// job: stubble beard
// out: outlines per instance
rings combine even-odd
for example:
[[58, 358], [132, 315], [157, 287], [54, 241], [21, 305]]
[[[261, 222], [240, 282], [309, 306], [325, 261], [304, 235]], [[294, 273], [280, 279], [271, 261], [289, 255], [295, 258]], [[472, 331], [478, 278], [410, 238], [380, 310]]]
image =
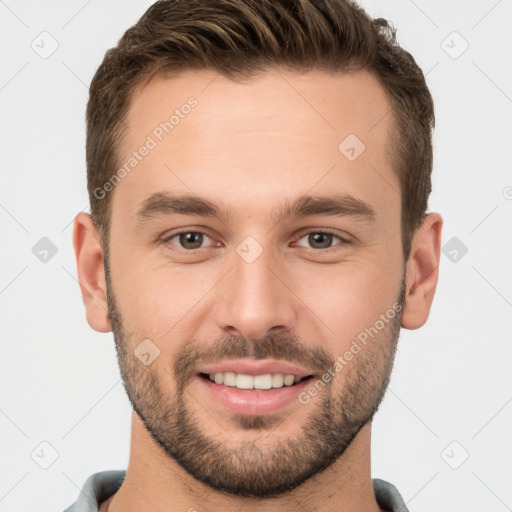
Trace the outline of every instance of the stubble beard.
[[[157, 363], [146, 367], [135, 357], [133, 351], [139, 342], [123, 328], [122, 318], [116, 304], [106, 264], [108, 310], [116, 346], [118, 361], [126, 392], [133, 408], [152, 437], [165, 453], [197, 480], [216, 490], [242, 497], [272, 497], [294, 489], [330, 466], [341, 457], [364, 425], [371, 421], [380, 406], [390, 379], [401, 323], [401, 309], [386, 325], [307, 405], [297, 404], [290, 412], [264, 416], [234, 415], [218, 419], [226, 431], [222, 441], [207, 434], [201, 422], [208, 414], [196, 404], [196, 412], [191, 408], [197, 403], [186, 388], [193, 377], [198, 358], [208, 359], [212, 354], [259, 359], [274, 358], [297, 362], [297, 354], [302, 355], [301, 362], [309, 361], [312, 367], [332, 368], [335, 360], [321, 348], [308, 349], [294, 337], [270, 336], [256, 343], [239, 337], [224, 338], [215, 343], [215, 349], [202, 349], [201, 344], [189, 340], [178, 353], [173, 366], [176, 388], [172, 393], [164, 391]], [[297, 417], [297, 424], [301, 424], [295, 436], [279, 436], [279, 426], [290, 413]], [[234, 442], [229, 433], [234, 423], [237, 428], [259, 433], [255, 440]], [[403, 305], [405, 293], [404, 280], [397, 304]], [[334, 389], [337, 382], [342, 382], [344, 386]]]

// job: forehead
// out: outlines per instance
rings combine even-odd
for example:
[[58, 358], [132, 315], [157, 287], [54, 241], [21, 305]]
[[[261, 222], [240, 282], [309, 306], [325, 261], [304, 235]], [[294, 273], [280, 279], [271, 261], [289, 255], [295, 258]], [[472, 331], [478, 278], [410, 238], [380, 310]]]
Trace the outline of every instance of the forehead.
[[[174, 124], [171, 140], [189, 134], [187, 127], [204, 136], [215, 125], [217, 135], [252, 133], [257, 129], [284, 128], [287, 132], [314, 137], [312, 131], [317, 128], [338, 138], [342, 133], [358, 132], [361, 139], [369, 142], [382, 137], [389, 127], [393, 118], [389, 98], [376, 78], [368, 71], [328, 73], [318, 70], [305, 73], [286, 71], [279, 68], [273, 68], [242, 81], [231, 80], [213, 71], [186, 71], [171, 77], [156, 76], [148, 83], [136, 88], [132, 97], [126, 121], [130, 131], [127, 139], [136, 143], [138, 132], [151, 133], [159, 124], [168, 120], [176, 110], [180, 111], [192, 97], [196, 99], [198, 108], [193, 109], [195, 123], [186, 123]], [[197, 132], [199, 123], [204, 127]], [[201, 140], [208, 143], [209, 137]]]
[[394, 123], [389, 99], [376, 78], [368, 72], [338, 73], [331, 74], [321, 71], [303, 73], [277, 69], [268, 70], [242, 82], [232, 80], [212, 71], [188, 71], [172, 77], [157, 77], [135, 90], [126, 119], [128, 130], [120, 159], [122, 166], [144, 145], [151, 147], [116, 188], [115, 195], [134, 205], [156, 192], [177, 190], [202, 196], [232, 198], [234, 203], [243, 196], [271, 200], [272, 196], [281, 197], [286, 190], [292, 195], [303, 193], [314, 187], [316, 192], [329, 191], [336, 184], [343, 185], [343, 191], [358, 197], [362, 191], [385, 204], [386, 196], [383, 186], [386, 181], [396, 193], [399, 188], [397, 179], [391, 167], [388, 142]]

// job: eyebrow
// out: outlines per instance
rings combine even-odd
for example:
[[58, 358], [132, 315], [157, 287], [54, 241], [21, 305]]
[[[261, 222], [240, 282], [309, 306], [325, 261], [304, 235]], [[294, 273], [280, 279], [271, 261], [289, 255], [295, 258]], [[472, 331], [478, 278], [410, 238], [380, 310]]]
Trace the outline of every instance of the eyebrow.
[[[313, 196], [309, 195], [303, 196], [291, 203], [288, 199], [281, 208], [271, 214], [272, 219], [276, 224], [290, 218], [299, 219], [317, 215], [323, 215], [337, 217], [353, 217], [363, 221], [374, 222], [376, 218], [375, 210], [367, 203], [348, 194], [331, 194], [333, 195]], [[168, 193], [158, 192], [143, 201], [135, 216], [138, 223], [142, 224], [150, 220], [158, 217], [176, 215], [195, 215], [205, 217], [215, 217], [227, 220], [235, 215], [232, 208], [223, 203], [216, 204], [207, 199], [192, 195], [173, 195]]]

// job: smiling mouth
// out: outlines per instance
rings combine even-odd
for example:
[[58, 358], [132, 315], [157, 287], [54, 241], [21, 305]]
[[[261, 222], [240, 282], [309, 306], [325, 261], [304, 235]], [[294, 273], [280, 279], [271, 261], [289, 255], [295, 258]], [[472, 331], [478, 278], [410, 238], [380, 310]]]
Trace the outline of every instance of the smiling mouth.
[[218, 372], [209, 374], [203, 373], [198, 374], [201, 378], [206, 379], [219, 385], [236, 388], [242, 390], [261, 391], [286, 387], [291, 387], [299, 383], [313, 378], [312, 375], [302, 377], [298, 375], [278, 373], [255, 375], [250, 375], [241, 373], [229, 372]]

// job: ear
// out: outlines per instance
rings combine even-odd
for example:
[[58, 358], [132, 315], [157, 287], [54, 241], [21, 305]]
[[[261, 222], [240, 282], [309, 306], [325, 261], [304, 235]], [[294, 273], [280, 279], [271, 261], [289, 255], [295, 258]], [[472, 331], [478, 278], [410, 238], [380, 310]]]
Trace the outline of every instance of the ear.
[[111, 332], [111, 326], [108, 316], [107, 298], [103, 253], [100, 241], [100, 237], [90, 215], [82, 212], [77, 215], [74, 221], [73, 241], [77, 264], [77, 272], [88, 323], [93, 329], [99, 332]]
[[406, 291], [405, 304], [402, 319], [402, 327], [409, 329], [416, 329], [422, 326], [428, 318], [437, 284], [441, 244], [441, 235], [443, 220], [439, 214], [431, 213], [425, 217], [420, 227], [414, 236], [411, 245], [411, 250], [406, 269]]

